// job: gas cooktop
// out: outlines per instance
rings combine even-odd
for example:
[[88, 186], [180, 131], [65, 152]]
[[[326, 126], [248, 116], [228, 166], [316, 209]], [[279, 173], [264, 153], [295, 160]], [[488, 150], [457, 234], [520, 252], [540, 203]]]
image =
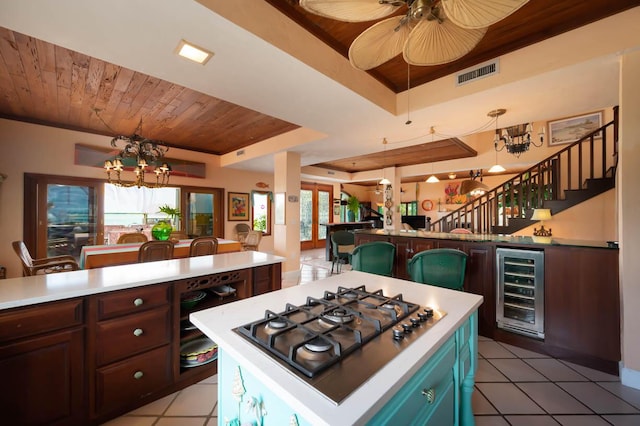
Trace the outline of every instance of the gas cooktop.
[[323, 298], [308, 297], [305, 304], [297, 306], [287, 303], [283, 312], [265, 311], [263, 318], [236, 328], [236, 332], [268, 354], [335, 403], [340, 402], [418, 337], [427, 331], [446, 314], [441, 311], [403, 300], [402, 295], [387, 296], [380, 290], [370, 292], [363, 286], [352, 288], [338, 287], [336, 292], [326, 291]]

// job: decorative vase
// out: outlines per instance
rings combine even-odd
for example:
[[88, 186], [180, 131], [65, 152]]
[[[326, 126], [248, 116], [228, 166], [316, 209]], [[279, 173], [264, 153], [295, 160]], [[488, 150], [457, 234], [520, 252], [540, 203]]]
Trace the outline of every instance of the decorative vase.
[[155, 240], [168, 240], [170, 236], [173, 229], [172, 225], [167, 221], [162, 220], [158, 222], [152, 227], [151, 234]]

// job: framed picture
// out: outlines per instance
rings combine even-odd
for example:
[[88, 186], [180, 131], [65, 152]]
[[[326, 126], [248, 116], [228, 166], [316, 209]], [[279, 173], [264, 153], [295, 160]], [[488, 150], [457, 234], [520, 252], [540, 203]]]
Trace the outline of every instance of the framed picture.
[[275, 225], [285, 225], [285, 192], [275, 193]]
[[228, 192], [228, 221], [245, 221], [249, 220], [249, 193], [244, 193]]
[[[548, 122], [548, 144], [551, 146], [555, 145], [572, 143], [602, 126], [602, 111], [592, 113]], [[600, 138], [601, 134], [599, 133], [595, 138]]]

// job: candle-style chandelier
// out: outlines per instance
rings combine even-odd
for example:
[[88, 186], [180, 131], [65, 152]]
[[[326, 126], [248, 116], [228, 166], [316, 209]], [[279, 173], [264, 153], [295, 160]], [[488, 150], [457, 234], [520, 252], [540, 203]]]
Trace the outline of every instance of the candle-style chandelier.
[[[532, 138], [533, 128], [531, 123], [526, 123], [512, 126], [498, 130], [498, 117], [506, 113], [506, 109], [498, 109], [490, 111], [487, 115], [496, 119], [496, 129], [494, 139], [494, 149], [499, 152], [506, 148], [507, 152], [518, 157], [523, 153], [529, 150], [530, 146], [541, 147], [544, 141], [544, 126], [538, 134], [539, 142]], [[502, 147], [499, 146], [502, 141]]]
[[[164, 155], [169, 149], [163, 142], [142, 137], [139, 134], [141, 128], [142, 120], [141, 120], [133, 135], [129, 136], [115, 136], [111, 141], [111, 146], [117, 148], [120, 141], [126, 144], [115, 159], [105, 161], [104, 167], [107, 173], [108, 183], [124, 187], [130, 187], [134, 186], [139, 187], [158, 188], [168, 185], [171, 168], [169, 164], [163, 161]], [[121, 176], [123, 169], [128, 166], [134, 167], [135, 181], [123, 181]], [[151, 172], [155, 174], [155, 182], [145, 182], [145, 175]], [[114, 171], [116, 175], [115, 179], [111, 176]]]

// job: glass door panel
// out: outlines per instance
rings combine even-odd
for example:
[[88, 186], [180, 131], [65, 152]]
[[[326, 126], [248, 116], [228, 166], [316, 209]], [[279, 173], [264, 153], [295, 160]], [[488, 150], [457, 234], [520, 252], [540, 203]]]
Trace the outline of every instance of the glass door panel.
[[190, 193], [188, 197], [188, 207], [189, 216], [186, 225], [187, 234], [190, 236], [209, 236], [213, 235], [213, 210], [214, 198], [213, 194]]
[[307, 242], [312, 241], [313, 219], [313, 191], [311, 190], [301, 189], [300, 194], [300, 242]]
[[330, 185], [324, 185], [312, 183], [302, 183], [300, 195], [300, 231], [301, 249], [305, 250], [325, 247], [326, 242], [327, 228], [321, 224], [331, 223], [332, 215], [332, 201], [333, 187]]
[[327, 235], [327, 227], [319, 224], [325, 224], [330, 223], [331, 205], [331, 193], [327, 191], [318, 190], [318, 226], [317, 230], [318, 240], [325, 240]]

